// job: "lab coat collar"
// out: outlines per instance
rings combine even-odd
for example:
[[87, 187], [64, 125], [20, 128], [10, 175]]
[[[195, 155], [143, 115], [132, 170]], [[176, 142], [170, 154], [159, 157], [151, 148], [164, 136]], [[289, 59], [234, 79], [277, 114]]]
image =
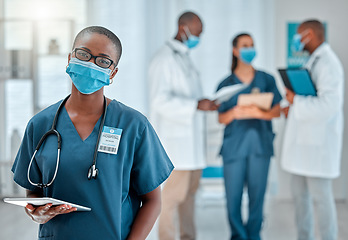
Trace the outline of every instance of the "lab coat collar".
[[171, 39], [167, 41], [167, 42], [172, 49], [179, 52], [180, 53], [187, 54], [189, 52], [189, 48], [183, 43], [175, 39]]
[[325, 42], [323, 43], [318, 47], [315, 50], [311, 55], [306, 65], [307, 70], [308, 69], [311, 69], [313, 64], [316, 60], [317, 59], [318, 59], [321, 54], [328, 49], [329, 49], [329, 44]]
[[324, 51], [325, 51], [325, 49], [329, 48], [329, 47], [328, 43], [325, 42], [323, 43], [318, 47], [317, 48], [313, 53], [312, 52], [311, 58], [314, 57], [318, 56], [319, 55]]

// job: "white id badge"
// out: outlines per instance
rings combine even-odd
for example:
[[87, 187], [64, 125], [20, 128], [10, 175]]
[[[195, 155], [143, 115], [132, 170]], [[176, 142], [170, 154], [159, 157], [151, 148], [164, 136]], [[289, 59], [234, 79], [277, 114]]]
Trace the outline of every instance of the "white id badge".
[[115, 128], [104, 126], [103, 128], [103, 132], [102, 132], [100, 141], [98, 149], [99, 152], [102, 152], [112, 154], [117, 154], [118, 149], [121, 137], [122, 131], [122, 129]]

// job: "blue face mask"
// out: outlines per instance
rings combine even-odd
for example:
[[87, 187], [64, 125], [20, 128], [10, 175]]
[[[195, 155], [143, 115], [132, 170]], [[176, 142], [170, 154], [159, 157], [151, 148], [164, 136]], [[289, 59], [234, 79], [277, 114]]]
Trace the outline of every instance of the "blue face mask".
[[247, 64], [251, 64], [251, 63], [255, 57], [256, 56], [256, 52], [255, 48], [251, 47], [249, 48], [240, 48], [239, 52], [240, 54], [240, 58], [243, 62]]
[[78, 90], [80, 92], [84, 94], [92, 94], [100, 89], [104, 86], [109, 85], [110, 81], [110, 76], [111, 70], [109, 69], [102, 68], [91, 62], [87, 62], [80, 60], [76, 58], [71, 58], [68, 66], [66, 70], [66, 74], [67, 72], [71, 78], [73, 83]]
[[186, 40], [183, 41], [186, 46], [190, 49], [196, 47], [199, 43], [200, 40], [199, 37], [196, 36], [191, 34], [188, 28], [188, 27], [185, 26], [184, 28], [184, 32], [185, 31], [187, 36], [188, 36]]
[[303, 51], [305, 44], [301, 42], [302, 36], [302, 35], [297, 33], [297, 34], [294, 35], [292, 40], [291, 49], [296, 52], [300, 52]]
[[306, 30], [301, 33], [302, 34], [297, 33], [294, 35], [291, 44], [291, 50], [297, 52], [302, 52], [304, 50], [305, 44], [307, 44], [310, 40], [311, 39], [304, 40], [302, 43], [301, 39], [310, 31]]

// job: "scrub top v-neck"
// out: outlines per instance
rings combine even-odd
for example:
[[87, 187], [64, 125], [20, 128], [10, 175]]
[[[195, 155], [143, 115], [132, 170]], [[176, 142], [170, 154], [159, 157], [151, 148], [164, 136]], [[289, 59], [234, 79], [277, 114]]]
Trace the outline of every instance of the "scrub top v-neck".
[[[274, 135], [272, 129], [272, 125], [271, 121], [256, 119], [249, 119], [245, 120], [235, 120], [233, 121], [225, 127], [223, 144], [220, 153], [223, 157], [224, 161], [228, 159], [243, 158], [252, 155], [256, 155], [270, 157], [273, 155], [273, 143]], [[282, 98], [277, 88], [274, 77], [262, 71], [255, 71], [255, 75], [251, 83], [244, 89], [240, 92], [221, 104], [218, 110], [221, 113], [228, 111], [237, 105], [237, 101], [240, 94], [249, 94], [255, 91], [260, 92], [270, 92], [274, 94], [272, 106], [278, 105]], [[224, 87], [242, 83], [235, 74], [232, 74], [218, 85], [217, 91]]]
[[[97, 140], [99, 127], [101, 119], [99, 119], [90, 135], [83, 142], [64, 107], [58, 117], [57, 128], [62, 137], [62, 147], [58, 172], [55, 180], [51, 186], [44, 189], [44, 196], [52, 197], [92, 208], [91, 212], [75, 212], [57, 216], [39, 227], [39, 239], [51, 240], [56, 239], [126, 239], [130, 231], [131, 226], [140, 207], [140, 200], [139, 196], [150, 192], [158, 187], [171, 173], [173, 166], [166, 154], [154, 130], [146, 118], [142, 114], [114, 100], [108, 106], [104, 126], [122, 129], [122, 133], [117, 155], [98, 152], [97, 165], [99, 172], [97, 179], [87, 180], [87, 172], [93, 161], [93, 156]], [[15, 181], [24, 188], [34, 191], [39, 190], [28, 182], [26, 173], [31, 156], [37, 143], [45, 132], [51, 127], [55, 112], [60, 102], [51, 106], [34, 116], [29, 122], [19, 151], [12, 169]], [[41, 182], [45, 183], [51, 180], [55, 170], [57, 151], [57, 141], [54, 135], [48, 137], [36, 156], [29, 175], [34, 182]]]
[[97, 131], [97, 135], [98, 134], [100, 122], [101, 122], [101, 118], [102, 116], [98, 118], [98, 120], [94, 126], [92, 132], [88, 135], [86, 139], [82, 139], [76, 128], [69, 115], [65, 107], [62, 110], [63, 113], [64, 111], [64, 115], [67, 115], [67, 127], [69, 128], [73, 128], [75, 131], [77, 135], [82, 142], [84, 142], [89, 138], [94, 136], [91, 135], [95, 134], [95, 131]]

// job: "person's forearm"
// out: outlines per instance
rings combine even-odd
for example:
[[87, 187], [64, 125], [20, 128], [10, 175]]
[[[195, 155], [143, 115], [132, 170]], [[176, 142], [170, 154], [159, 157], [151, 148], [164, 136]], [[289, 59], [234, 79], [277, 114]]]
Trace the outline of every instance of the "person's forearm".
[[233, 109], [229, 110], [223, 113], [219, 113], [219, 123], [227, 125], [231, 123], [234, 119], [233, 110], [231, 110]]
[[144, 202], [137, 215], [132, 226], [132, 228], [127, 240], [145, 240], [152, 228], [155, 223], [156, 220], [160, 213], [161, 209], [161, 200], [156, 199], [152, 199], [145, 202]]
[[176, 122], [187, 125], [192, 123], [194, 116], [197, 111], [197, 100], [195, 99], [186, 98], [175, 96], [170, 95], [170, 97], [164, 94], [159, 96], [155, 96], [151, 103], [151, 107], [152, 111], [161, 116], [161, 118], [171, 120], [175, 119]]
[[272, 120], [274, 118], [280, 117], [281, 111], [280, 106], [278, 105], [276, 106], [274, 106], [271, 110], [267, 111], [262, 111], [262, 115], [261, 113], [260, 119], [265, 120]]

